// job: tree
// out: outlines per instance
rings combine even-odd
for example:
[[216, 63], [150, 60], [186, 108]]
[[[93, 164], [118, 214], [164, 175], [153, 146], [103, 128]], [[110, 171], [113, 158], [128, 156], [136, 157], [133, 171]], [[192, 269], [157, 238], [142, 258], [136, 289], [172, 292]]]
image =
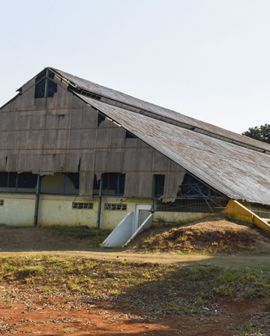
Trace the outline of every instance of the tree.
[[264, 124], [266, 125], [257, 126], [249, 128], [246, 132], [243, 133], [243, 135], [245, 135], [254, 139], [255, 139], [268, 143], [270, 143], [270, 124]]

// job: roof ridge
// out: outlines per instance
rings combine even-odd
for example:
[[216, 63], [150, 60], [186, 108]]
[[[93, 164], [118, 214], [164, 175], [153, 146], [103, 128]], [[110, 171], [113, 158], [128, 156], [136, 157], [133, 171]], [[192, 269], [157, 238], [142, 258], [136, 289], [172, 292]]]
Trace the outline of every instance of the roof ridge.
[[266, 143], [248, 137], [199, 120], [185, 115], [181, 113], [151, 103], [121, 92], [95, 83], [54, 68], [49, 67], [63, 79], [65, 79], [72, 90], [84, 95], [117, 107], [122, 107], [136, 113], [138, 113], [181, 127], [213, 137], [231, 143], [254, 150], [268, 154], [270, 154], [270, 145]]

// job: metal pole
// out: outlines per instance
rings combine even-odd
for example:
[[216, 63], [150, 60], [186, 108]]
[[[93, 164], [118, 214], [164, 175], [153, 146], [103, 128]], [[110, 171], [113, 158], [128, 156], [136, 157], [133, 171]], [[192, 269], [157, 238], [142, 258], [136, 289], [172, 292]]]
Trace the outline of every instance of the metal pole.
[[99, 186], [99, 201], [98, 208], [97, 225], [97, 229], [100, 229], [101, 223], [101, 219], [102, 203], [102, 177], [101, 175]]
[[37, 226], [38, 224], [39, 207], [40, 201], [40, 196], [41, 180], [41, 176], [39, 175], [38, 174], [37, 181], [35, 196], [35, 207], [34, 222], [34, 226]]

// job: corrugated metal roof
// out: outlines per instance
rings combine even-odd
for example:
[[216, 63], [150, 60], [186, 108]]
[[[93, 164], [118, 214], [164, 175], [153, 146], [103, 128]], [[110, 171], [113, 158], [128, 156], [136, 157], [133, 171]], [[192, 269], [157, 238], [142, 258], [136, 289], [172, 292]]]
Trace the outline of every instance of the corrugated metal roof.
[[129, 131], [201, 179], [217, 190], [231, 198], [246, 201], [270, 205], [270, 156], [266, 154], [249, 149], [177, 126], [125, 109], [117, 107], [104, 103], [78, 93], [77, 96], [90, 105], [103, 113]]
[[140, 112], [147, 111], [157, 116], [161, 116], [168, 119], [167, 121], [171, 123], [175, 121], [187, 126], [186, 128], [193, 129], [194, 132], [198, 133], [203, 133], [207, 132], [209, 136], [217, 137], [221, 137], [230, 142], [238, 143], [239, 145], [250, 146], [260, 151], [265, 151], [270, 155], [270, 145], [230, 131], [224, 129], [210, 124], [184, 115], [169, 109], [158, 106], [123, 93], [97, 84], [57, 69], [51, 68], [54, 71], [67, 80], [75, 88], [107, 98], [127, 105], [125, 108], [129, 110], [128, 106], [137, 108]]

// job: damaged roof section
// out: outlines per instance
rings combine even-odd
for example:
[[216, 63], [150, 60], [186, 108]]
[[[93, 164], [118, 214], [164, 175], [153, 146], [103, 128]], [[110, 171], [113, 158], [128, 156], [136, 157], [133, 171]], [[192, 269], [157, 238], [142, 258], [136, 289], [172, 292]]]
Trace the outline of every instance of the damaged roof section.
[[78, 97], [110, 118], [160, 152], [214, 188], [230, 198], [257, 203], [266, 204], [270, 205], [270, 156], [256, 151], [252, 150], [205, 135], [152, 118], [101, 102], [83, 95], [77, 94]]
[[73, 91], [117, 107], [119, 107], [151, 117], [183, 128], [228, 142], [232, 143], [261, 152], [264, 152], [270, 155], [270, 145], [224, 129], [202, 121], [189, 117], [174, 111], [139, 99], [123, 93], [100, 85], [59, 70], [51, 68], [59, 76], [70, 85]]

